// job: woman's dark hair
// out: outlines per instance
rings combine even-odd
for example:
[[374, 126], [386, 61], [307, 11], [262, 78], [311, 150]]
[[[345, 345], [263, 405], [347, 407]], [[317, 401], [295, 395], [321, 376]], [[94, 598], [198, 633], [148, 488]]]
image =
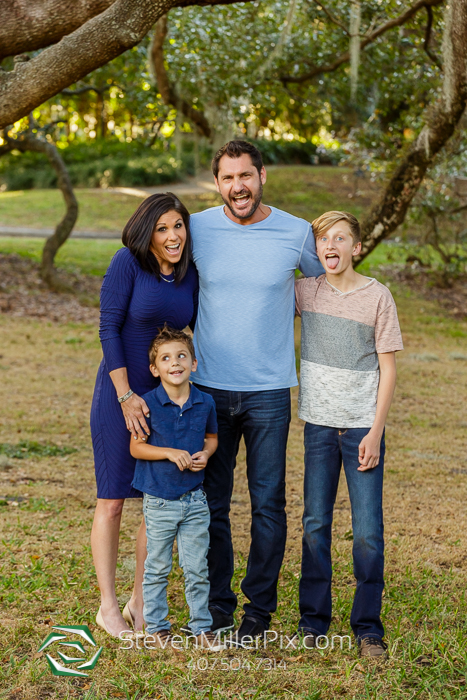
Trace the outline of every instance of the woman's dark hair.
[[244, 140], [237, 139], [228, 142], [216, 152], [211, 164], [214, 177], [217, 179], [219, 171], [219, 163], [222, 157], [225, 155], [231, 158], [238, 158], [245, 154], [249, 155], [254, 166], [260, 175], [263, 164], [261, 153], [254, 145]]
[[159, 280], [161, 273], [159, 263], [156, 257], [150, 249], [151, 239], [157, 223], [160, 218], [169, 211], [175, 211], [180, 214], [185, 225], [187, 235], [185, 244], [179, 262], [174, 264], [174, 279], [179, 283], [184, 277], [188, 269], [191, 252], [191, 239], [189, 223], [189, 212], [179, 199], [172, 192], [150, 195], [143, 201], [125, 226], [122, 235], [122, 242], [137, 259], [142, 269], [156, 275]]

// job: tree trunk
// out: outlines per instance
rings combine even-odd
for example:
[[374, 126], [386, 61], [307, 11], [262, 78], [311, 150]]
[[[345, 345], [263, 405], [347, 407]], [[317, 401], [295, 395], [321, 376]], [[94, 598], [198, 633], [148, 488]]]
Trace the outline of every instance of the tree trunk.
[[179, 111], [194, 124], [201, 135], [211, 138], [212, 134], [212, 130], [208, 120], [204, 112], [196, 109], [190, 104], [179, 96], [175, 87], [170, 83], [165, 66], [163, 47], [164, 41], [167, 35], [168, 29], [167, 15], [164, 15], [157, 21], [152, 41], [149, 49], [148, 56], [149, 63], [152, 75], [165, 105], [173, 107]]
[[78, 203], [74, 194], [69, 174], [65, 164], [54, 144], [47, 143], [47, 149], [46, 154], [52, 166], [56, 171], [58, 179], [58, 185], [62, 192], [66, 207], [66, 212], [64, 217], [57, 225], [54, 233], [46, 242], [43, 249], [41, 264], [41, 277], [47, 283], [49, 287], [58, 291], [68, 287], [59, 281], [54, 262], [55, 256], [59, 249], [68, 239], [72, 232], [78, 217]]
[[453, 134], [464, 112], [467, 102], [467, 0], [451, 0], [445, 15], [445, 29], [443, 41], [444, 67], [443, 93], [435, 105], [430, 106], [427, 111], [425, 124], [417, 138], [408, 149], [388, 183], [384, 192], [362, 223], [363, 246], [361, 254], [355, 259], [357, 263], [364, 259], [381, 241], [389, 236], [404, 221], [408, 208], [419, 188], [428, 168], [432, 165], [436, 156]]
[[55, 144], [33, 135], [30, 130], [13, 139], [4, 134], [5, 145], [0, 149], [0, 154], [16, 149], [22, 152], [33, 151], [45, 154], [57, 174], [58, 180], [58, 185], [62, 192], [66, 207], [66, 213], [62, 220], [57, 224], [54, 234], [47, 239], [43, 249], [40, 272], [41, 277], [53, 291], [72, 291], [71, 287], [60, 280], [54, 265], [54, 260], [57, 252], [70, 236], [78, 216], [78, 203], [75, 197], [68, 171], [64, 162]]

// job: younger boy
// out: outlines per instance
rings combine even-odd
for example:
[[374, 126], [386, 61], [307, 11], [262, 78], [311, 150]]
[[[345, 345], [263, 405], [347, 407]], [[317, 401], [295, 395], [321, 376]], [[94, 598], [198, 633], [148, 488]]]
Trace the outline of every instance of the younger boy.
[[157, 646], [170, 649], [171, 640], [166, 591], [172, 564], [173, 543], [176, 536], [180, 561], [185, 577], [185, 594], [190, 612], [189, 628], [196, 638], [195, 645], [218, 651], [224, 648], [211, 632], [212, 618], [208, 609], [209, 589], [207, 558], [209, 539], [208, 529], [210, 520], [209, 510], [202, 486], [206, 464], [217, 447], [217, 423], [214, 400], [189, 383], [190, 373], [196, 370], [197, 362], [191, 338], [183, 332], [164, 327], [151, 344], [149, 355], [151, 373], [161, 381], [160, 386], [143, 396], [150, 410], [150, 435], [148, 439], [137, 437], [131, 440], [130, 451], [137, 460], [133, 486], [144, 493], [143, 508], [147, 531], [147, 553], [143, 583], [144, 615], [148, 633], [152, 635]]
[[385, 449], [384, 426], [394, 392], [396, 377], [395, 352], [403, 348], [395, 303], [388, 289], [374, 279], [366, 277], [353, 270], [351, 259], [361, 251], [360, 227], [356, 218], [347, 212], [329, 211], [312, 222], [317, 252], [326, 273], [317, 278], [300, 279], [296, 284], [296, 308], [302, 319], [301, 362], [299, 417], [305, 421], [305, 467], [302, 571], [299, 589], [300, 613], [299, 632], [305, 646], [313, 647], [317, 636], [326, 635], [331, 621], [331, 534], [333, 511], [342, 463], [345, 471], [352, 512], [354, 574], [357, 582], [350, 622], [362, 656], [385, 657], [387, 647], [383, 640], [384, 630], [380, 617], [383, 586], [384, 550], [382, 504], [383, 467]]

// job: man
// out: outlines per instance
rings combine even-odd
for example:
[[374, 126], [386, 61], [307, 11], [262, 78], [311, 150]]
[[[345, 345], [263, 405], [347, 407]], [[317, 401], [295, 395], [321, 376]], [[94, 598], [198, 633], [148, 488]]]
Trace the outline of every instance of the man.
[[247, 141], [230, 141], [218, 151], [212, 162], [215, 183], [225, 205], [192, 215], [190, 224], [193, 241], [193, 257], [200, 277], [199, 308], [194, 338], [199, 365], [195, 380], [200, 389], [212, 395], [216, 403], [219, 428], [219, 448], [208, 464], [205, 476], [205, 487], [211, 514], [209, 564], [210, 592], [210, 611], [213, 617], [213, 631], [232, 629], [237, 599], [230, 585], [234, 567], [229, 514], [235, 464], [240, 440], [244, 436], [247, 453], [247, 472], [252, 511], [251, 543], [246, 576], [240, 587], [250, 602], [244, 606], [245, 613], [235, 640], [241, 646], [243, 638], [263, 635], [277, 606], [277, 584], [286, 541], [285, 484], [286, 447], [290, 417], [290, 387], [297, 385], [293, 334], [295, 269], [299, 268], [307, 276], [323, 274], [317, 255], [310, 223], [262, 203], [262, 190], [267, 178], [259, 150]]

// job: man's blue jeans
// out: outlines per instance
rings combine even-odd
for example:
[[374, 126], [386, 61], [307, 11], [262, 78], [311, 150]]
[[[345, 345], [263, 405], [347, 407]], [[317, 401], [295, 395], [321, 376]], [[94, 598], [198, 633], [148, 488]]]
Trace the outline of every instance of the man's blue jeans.
[[230, 586], [234, 570], [234, 563], [229, 512], [234, 480], [234, 471], [240, 440], [243, 434], [247, 455], [247, 475], [252, 509], [251, 542], [246, 575], [240, 587], [250, 602], [244, 605], [245, 613], [259, 619], [268, 627], [271, 614], [277, 608], [277, 583], [284, 553], [286, 537], [285, 490], [286, 445], [290, 420], [290, 389], [285, 389], [251, 392], [234, 392], [198, 386], [200, 390], [211, 394], [215, 400], [219, 427], [219, 447], [207, 464], [204, 484], [211, 515], [209, 555], [210, 605], [227, 614], [233, 613], [238, 601]]
[[185, 595], [190, 611], [189, 626], [193, 634], [198, 635], [211, 629], [213, 619], [208, 609], [209, 591], [208, 570], [206, 557], [209, 544], [208, 528], [209, 524], [209, 511], [205, 494], [201, 489], [187, 493], [175, 500], [167, 500], [144, 493], [143, 508], [147, 531], [147, 554], [143, 582], [144, 617], [148, 633], [153, 634], [164, 629], [170, 629], [171, 625], [167, 617], [169, 612], [166, 592], [169, 574], [172, 566], [173, 541], [177, 538], [179, 561], [184, 572], [185, 582]]
[[385, 445], [383, 434], [379, 464], [372, 470], [358, 472], [358, 446], [370, 428], [339, 429], [305, 423], [305, 475], [302, 570], [299, 592], [301, 618], [299, 628], [320, 635], [327, 633], [331, 620], [331, 538], [333, 511], [341, 468], [343, 462], [349, 493], [352, 513], [354, 574], [357, 582], [350, 622], [356, 637], [384, 637], [384, 630], [380, 617], [383, 587], [384, 553], [382, 499], [383, 474]]

